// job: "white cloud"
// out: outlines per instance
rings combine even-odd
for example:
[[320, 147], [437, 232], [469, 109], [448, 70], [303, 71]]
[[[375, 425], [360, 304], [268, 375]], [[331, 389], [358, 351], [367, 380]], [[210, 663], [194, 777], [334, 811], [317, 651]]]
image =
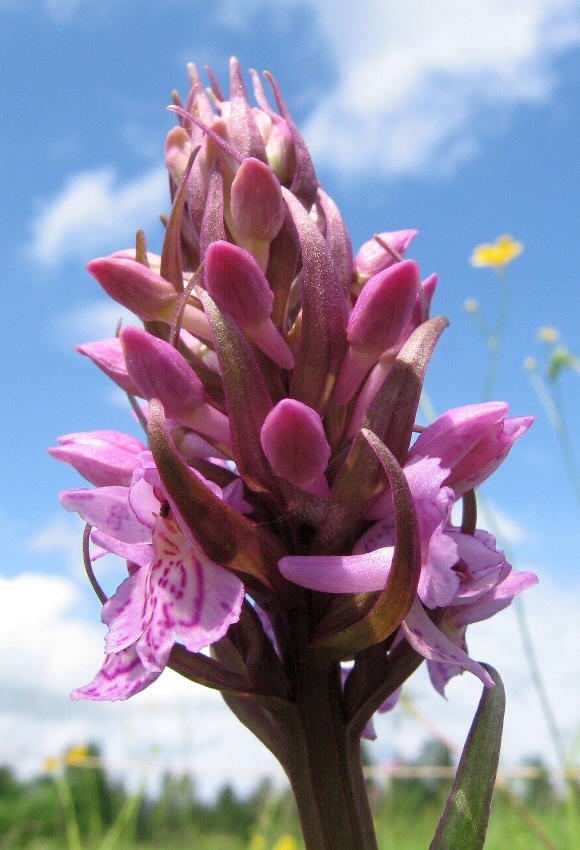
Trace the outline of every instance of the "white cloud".
[[99, 7], [104, 4], [96, 4], [90, 0], [0, 0], [0, 11], [21, 12], [30, 9], [37, 13], [43, 12], [48, 19], [58, 24], [67, 24], [74, 18], [76, 13], [83, 7], [92, 6], [91, 10], [92, 14], [102, 14], [107, 10]]
[[566, 49], [580, 42], [577, 0], [484, 0], [438, 0], [410, 0], [403, 4], [371, 0], [326, 0], [316, 5], [325, 41], [336, 62], [338, 76], [335, 88], [322, 99], [303, 130], [315, 160], [344, 173], [370, 170], [390, 176], [449, 172], [476, 153], [487, 133], [504, 120], [505, 110], [522, 103], [541, 103], [549, 97], [556, 85], [555, 61]]
[[32, 552], [44, 555], [53, 553], [60, 554], [67, 566], [67, 570], [70, 575], [84, 576], [85, 574], [80, 543], [81, 536], [84, 528], [84, 524], [77, 515], [60, 513], [44, 525], [28, 542], [28, 548]]
[[45, 757], [61, 754], [64, 748], [78, 743], [97, 742], [101, 747], [113, 772], [126, 776], [135, 788], [142, 780], [150, 787], [156, 787], [165, 771], [189, 770], [199, 777], [202, 793], [209, 793], [231, 778], [241, 790], [267, 774], [281, 782], [283, 773], [274, 760], [231, 715], [218, 693], [196, 686], [168, 670], [153, 687], [125, 703], [70, 703], [69, 691], [90, 681], [102, 663], [104, 627], [81, 619], [76, 615], [82, 597], [78, 586], [66, 578], [24, 572], [12, 580], [0, 576], [0, 666], [4, 682], [0, 698], [0, 764], [13, 764], [21, 773], [41, 772]]
[[[554, 746], [532, 682], [514, 607], [512, 606], [489, 621], [473, 625], [468, 631], [470, 656], [491, 664], [500, 672], [506, 689], [507, 702], [502, 749], [502, 765], [514, 766], [528, 756], [538, 755], [553, 767], [557, 766]], [[540, 576], [540, 585], [523, 595], [523, 605], [538, 664], [557, 723], [570, 752], [571, 745], [580, 723], [580, 705], [575, 695], [575, 683], [579, 676], [580, 634], [577, 601], [580, 586], [564, 590], [551, 583], [548, 577]], [[447, 701], [432, 692], [425, 669], [421, 668], [406, 688], [418, 709], [451, 740], [463, 745], [481, 693], [481, 686], [475, 678], [467, 674], [452, 680], [447, 689]], [[415, 755], [421, 742], [430, 738], [430, 731], [416, 720], [395, 713], [377, 718], [376, 726], [379, 737], [378, 750], [393, 732], [405, 753]]]
[[67, 349], [72, 345], [111, 337], [115, 335], [117, 326], [120, 320], [123, 327], [130, 324], [142, 326], [142, 322], [131, 312], [117, 303], [109, 301], [94, 301], [71, 309], [58, 316], [55, 329], [55, 333], [60, 344]]
[[111, 251], [134, 244], [136, 229], [147, 229], [156, 225], [159, 213], [165, 211], [169, 202], [167, 175], [164, 167], [156, 168], [125, 184], [117, 183], [114, 169], [107, 167], [96, 170], [80, 172], [70, 176], [61, 192], [52, 200], [45, 203], [32, 224], [32, 241], [29, 254], [38, 262], [53, 266], [70, 257], [77, 257], [85, 261], [100, 252]]
[[44, 5], [46, 11], [49, 17], [58, 22], [68, 22], [81, 5], [84, 0], [45, 0]]

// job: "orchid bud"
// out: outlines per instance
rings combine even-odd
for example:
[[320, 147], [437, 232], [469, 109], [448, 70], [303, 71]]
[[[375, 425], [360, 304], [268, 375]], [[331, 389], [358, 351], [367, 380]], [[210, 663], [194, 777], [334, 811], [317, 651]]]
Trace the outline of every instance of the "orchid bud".
[[418, 231], [411, 229], [392, 232], [383, 232], [378, 235], [382, 242], [386, 243], [392, 249], [392, 253], [385, 248], [375, 239], [370, 240], [363, 244], [356, 255], [354, 261], [354, 270], [355, 280], [359, 289], [373, 276], [395, 264], [403, 257], [412, 239], [418, 235]]
[[329, 488], [324, 473], [329, 461], [331, 450], [326, 438], [321, 418], [316, 411], [299, 401], [287, 398], [279, 402], [267, 416], [260, 432], [260, 441], [265, 454], [274, 472], [304, 490], [322, 498], [328, 498]]
[[283, 368], [288, 369], [293, 367], [294, 359], [287, 344], [270, 319], [274, 297], [265, 275], [252, 255], [238, 246], [224, 241], [216, 241], [209, 245], [205, 258], [205, 284], [208, 292], [260, 349]]
[[242, 163], [231, 185], [231, 199], [230, 204], [231, 216], [235, 226], [236, 235], [245, 240], [262, 240], [270, 243], [280, 231], [283, 221], [283, 201], [279, 181], [269, 167], [255, 158], [247, 158]]
[[409, 453], [409, 457], [439, 457], [443, 468], [451, 471], [444, 484], [454, 489], [457, 496], [478, 486], [496, 470], [506, 457], [515, 441], [529, 429], [535, 417], [506, 417], [510, 406], [502, 402], [489, 402], [452, 409], [433, 422], [419, 437]]
[[268, 266], [270, 244], [281, 229], [284, 217], [282, 193], [278, 179], [267, 165], [254, 158], [247, 158], [242, 163], [231, 185], [229, 209], [226, 205], [225, 215], [228, 226], [236, 243], [253, 255], [265, 273]]
[[147, 448], [142, 442], [128, 434], [109, 430], [73, 433], [58, 438], [59, 446], [49, 448], [49, 454], [54, 458], [70, 464], [87, 480], [97, 487], [110, 486], [130, 486], [133, 472], [139, 465], [139, 455]]
[[279, 116], [275, 115], [272, 118], [272, 124], [266, 145], [266, 152], [268, 164], [283, 185], [289, 185], [296, 171], [296, 155], [292, 135], [286, 123]]
[[226, 416], [206, 403], [203, 384], [181, 354], [169, 343], [150, 334], [139, 328], [130, 326], [121, 331], [120, 337], [129, 374], [143, 397], [149, 400], [153, 398], [159, 399], [165, 408], [167, 415], [203, 434], [211, 435], [219, 442], [230, 443], [229, 423]]
[[291, 184], [297, 169], [296, 153], [293, 134], [286, 120], [281, 116], [273, 112], [266, 98], [260, 78], [256, 71], [251, 70], [255, 98], [260, 107], [261, 120], [257, 122], [266, 145], [267, 162], [283, 185], [287, 186]]
[[419, 267], [415, 261], [402, 261], [374, 276], [365, 284], [350, 316], [347, 328], [347, 338], [350, 344], [337, 381], [334, 398], [338, 404], [346, 404], [353, 396], [367, 372], [377, 361], [383, 352], [395, 344], [408, 322], [417, 297], [419, 282]]
[[[179, 296], [172, 284], [145, 266], [132, 260], [118, 257], [102, 257], [89, 262], [86, 269], [92, 274], [108, 295], [140, 317], [144, 321], [163, 321], [169, 324], [173, 321]], [[208, 340], [212, 338], [207, 319], [202, 311], [190, 304], [186, 304], [182, 321], [184, 327], [199, 337]]]
[[88, 357], [109, 377], [123, 390], [132, 395], [139, 395], [138, 391], [128, 374], [121, 343], [118, 337], [75, 346], [78, 352]]
[[179, 126], [172, 129], [169, 133], [166, 140], [165, 153], [166, 165], [170, 175], [176, 184], [180, 182], [183, 176], [191, 154], [192, 148], [191, 138], [188, 132], [182, 127]]

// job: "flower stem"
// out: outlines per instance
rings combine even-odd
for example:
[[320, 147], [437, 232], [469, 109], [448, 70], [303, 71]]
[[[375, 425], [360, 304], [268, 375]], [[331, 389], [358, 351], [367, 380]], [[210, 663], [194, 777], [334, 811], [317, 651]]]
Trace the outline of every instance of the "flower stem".
[[[359, 736], [350, 734], [341, 712], [340, 670], [337, 665], [328, 670], [320, 670], [307, 663], [299, 673], [296, 705], [302, 732], [292, 753], [292, 767], [288, 771], [302, 823], [306, 847], [310, 850], [376, 850], [376, 842], [362, 766]], [[311, 822], [316, 822], [316, 835], [310, 828]]]
[[277, 700], [265, 704], [260, 697], [223, 695], [226, 702], [236, 715], [277, 757], [286, 772], [294, 794], [307, 850], [377, 850], [377, 846], [362, 765], [359, 733], [350, 731], [342, 710], [343, 704], [339, 664], [322, 670], [306, 662], [297, 667], [294, 683], [296, 688], [293, 701]]

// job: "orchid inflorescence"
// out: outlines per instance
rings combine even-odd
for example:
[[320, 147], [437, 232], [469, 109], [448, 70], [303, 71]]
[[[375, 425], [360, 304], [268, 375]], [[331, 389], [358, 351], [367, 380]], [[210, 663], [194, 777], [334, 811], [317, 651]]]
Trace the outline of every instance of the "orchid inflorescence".
[[[236, 59], [232, 59], [229, 101], [210, 71], [211, 89], [206, 93], [192, 65], [187, 103], [175, 102], [178, 125], [167, 135], [166, 156], [172, 200], [161, 257], [148, 252], [141, 231], [135, 248], [91, 261], [87, 268], [105, 291], [142, 320], [144, 328], [127, 326], [112, 338], [78, 347], [128, 394], [146, 432], [141, 439], [114, 431], [68, 434], [50, 453], [75, 467], [94, 487], [63, 492], [61, 503], [86, 521], [85, 559], [91, 580], [104, 601], [102, 620], [108, 627], [105, 662], [92, 683], [72, 692], [73, 699], [124, 700], [153, 683], [167, 665], [195, 681], [219, 689], [230, 707], [279, 758], [292, 781], [309, 847], [343, 846], [329, 837], [342, 831], [346, 847], [371, 828], [335, 778], [323, 778], [333, 767], [361, 792], [352, 758], [362, 734], [373, 737], [372, 714], [394, 706], [403, 681], [426, 659], [433, 685], [442, 694], [449, 678], [468, 669], [490, 689], [495, 684], [487, 669], [467, 655], [466, 625], [490, 617], [537, 580], [533, 574], [513, 571], [491, 535], [476, 528], [474, 488], [495, 471], [532, 418], [507, 416], [508, 404], [493, 402], [452, 409], [423, 430], [414, 424], [427, 365], [447, 320], [429, 315], [437, 277], [421, 279], [417, 262], [404, 257], [417, 231], [384, 232], [364, 244], [353, 259], [349, 235], [337, 206], [319, 185], [309, 153], [272, 76], [266, 73], [278, 110], [273, 111], [257, 74], [252, 72], [256, 107], [251, 106]], [[107, 552], [126, 559], [128, 574], [113, 596], [105, 601], [92, 567]], [[306, 771], [317, 790], [337, 781], [340, 790], [326, 790], [311, 813], [298, 779]], [[331, 827], [323, 812], [335, 798], [343, 800], [347, 814]], [[453, 525], [452, 507], [463, 499], [462, 526]]]

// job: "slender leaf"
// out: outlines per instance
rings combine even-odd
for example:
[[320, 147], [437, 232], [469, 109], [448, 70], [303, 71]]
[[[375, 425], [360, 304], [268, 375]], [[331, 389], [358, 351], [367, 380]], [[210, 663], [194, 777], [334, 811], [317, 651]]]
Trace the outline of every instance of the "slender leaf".
[[181, 245], [181, 226], [184, 208], [187, 197], [187, 187], [190, 173], [199, 149], [199, 145], [193, 149], [181, 181], [174, 198], [171, 213], [168, 220], [166, 232], [162, 250], [160, 275], [173, 284], [177, 292], [183, 292], [183, 279]]
[[483, 664], [497, 684], [493, 690], [485, 687], [461, 757], [453, 786], [434, 838], [429, 850], [479, 850], [484, 846], [499, 758], [505, 707], [505, 692], [500, 676], [491, 666]]
[[296, 364], [292, 377], [290, 395], [307, 404], [322, 415], [329, 401], [332, 390], [347, 347], [346, 329], [347, 321], [346, 300], [336, 272], [329, 248], [313, 220], [294, 196], [283, 186], [282, 193], [297, 230], [302, 251], [303, 276], [302, 287], [302, 324], [299, 348], [296, 354]]

